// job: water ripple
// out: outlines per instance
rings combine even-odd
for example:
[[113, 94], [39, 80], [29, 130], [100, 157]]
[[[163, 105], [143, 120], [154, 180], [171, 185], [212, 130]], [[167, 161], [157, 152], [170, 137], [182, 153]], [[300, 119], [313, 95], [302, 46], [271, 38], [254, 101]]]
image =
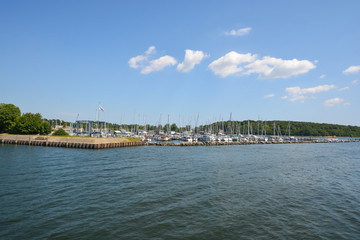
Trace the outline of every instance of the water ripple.
[[0, 239], [360, 239], [360, 147], [358, 143], [338, 144], [264, 145], [196, 147], [183, 148], [175, 147], [141, 147], [90, 151], [86, 150], [4, 145], [0, 145]]

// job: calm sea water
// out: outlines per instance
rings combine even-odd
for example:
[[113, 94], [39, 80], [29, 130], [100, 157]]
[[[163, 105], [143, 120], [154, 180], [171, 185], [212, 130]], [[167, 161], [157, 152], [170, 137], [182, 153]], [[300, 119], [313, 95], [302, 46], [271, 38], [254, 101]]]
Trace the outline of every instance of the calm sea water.
[[88, 150], [9, 145], [0, 145], [0, 239], [7, 239], [360, 239], [360, 143], [337, 143], [333, 144], [304, 144], [196, 147], [158, 147], [154, 146], [100, 150]]

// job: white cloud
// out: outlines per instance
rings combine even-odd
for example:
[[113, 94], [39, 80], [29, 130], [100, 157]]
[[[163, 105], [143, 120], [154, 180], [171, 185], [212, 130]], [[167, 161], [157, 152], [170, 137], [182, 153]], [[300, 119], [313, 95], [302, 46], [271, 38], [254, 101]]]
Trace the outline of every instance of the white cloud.
[[307, 60], [299, 60], [295, 59], [289, 60], [284, 60], [280, 58], [275, 58], [267, 56], [245, 66], [245, 67], [250, 69], [245, 73], [249, 74], [254, 73], [258, 73], [260, 79], [275, 78], [287, 78], [301, 74], [307, 73], [307, 72], [316, 67], [313, 63]]
[[290, 101], [294, 102], [300, 100], [304, 100], [307, 98], [303, 95], [292, 95], [294, 96], [290, 96]]
[[234, 51], [231, 51], [224, 56], [210, 63], [208, 67], [213, 71], [215, 75], [218, 75], [223, 78], [228, 76], [229, 75], [235, 74], [240, 72], [244, 69], [242, 67], [238, 67], [240, 64], [254, 61], [256, 59], [256, 55], [252, 55], [251, 53], [243, 54], [238, 53]]
[[282, 97], [280, 98], [282, 99], [288, 99], [288, 96], [284, 96]]
[[141, 72], [143, 74], [147, 74], [155, 71], [159, 71], [164, 69], [164, 68], [168, 66], [172, 66], [176, 64], [177, 62], [173, 57], [166, 55], [154, 60], [150, 61], [149, 65], [144, 67]]
[[356, 65], [358, 66], [351, 66], [342, 72], [345, 74], [354, 74], [360, 71], [360, 65]]
[[155, 71], [159, 71], [163, 69], [168, 66], [172, 66], [176, 64], [178, 62], [172, 57], [167, 55], [165, 56], [160, 57], [160, 58], [149, 61], [149, 55], [150, 55], [156, 52], [155, 46], [150, 46], [146, 52], [145, 51], [145, 55], [139, 55], [129, 59], [128, 63], [131, 68], [135, 68], [135, 69], [139, 68], [143, 69], [141, 71], [142, 74], [147, 74]]
[[[296, 60], [298, 59], [287, 60], [266, 56], [261, 59], [257, 59], [257, 55], [249, 53], [245, 54], [238, 53], [234, 51], [232, 51], [210, 63], [208, 67], [212, 70], [214, 74], [223, 78], [235, 74], [241, 73], [242, 75], [257, 74], [259, 79], [278, 78], [287, 78], [301, 74], [307, 73], [307, 72], [316, 67], [313, 63], [307, 60]], [[163, 69], [167, 66], [173, 66], [178, 63], [173, 57], [166, 55], [154, 60], [149, 60], [151, 54], [156, 52], [155, 46], [150, 46], [143, 55], [139, 55], [129, 59], [128, 63], [131, 68], [140, 69], [142, 74], [147, 74], [155, 71], [159, 71]], [[184, 61], [177, 66], [177, 70], [181, 72], [187, 72], [191, 70], [205, 58], [209, 56], [204, 53], [205, 52], [186, 49], [185, 54]]]
[[189, 50], [185, 50], [185, 57], [184, 62], [183, 62], [179, 64], [178, 63], [177, 70], [183, 72], [187, 72], [191, 70], [195, 67], [195, 65], [200, 63], [204, 58], [209, 57], [201, 51], [195, 51], [191, 50], [187, 49]]
[[147, 60], [147, 57], [142, 55], [140, 55], [132, 58], [128, 61], [129, 65], [131, 68], [135, 68], [135, 69], [140, 67], [140, 65], [137, 65]]
[[155, 47], [156, 46], [150, 46], [146, 52], [146, 55], [149, 55], [156, 52]]
[[358, 82], [358, 80], [353, 80], [352, 83], [354, 85], [356, 85]]
[[327, 75], [323, 74], [320, 76], [320, 79], [324, 79], [326, 76]]
[[267, 94], [269, 95], [265, 95], [264, 98], [270, 98], [275, 96], [275, 94]]
[[342, 91], [349, 90], [351, 88], [347, 86], [347, 87], [340, 88], [337, 90]]
[[331, 89], [336, 88], [336, 86], [334, 85], [321, 85], [314, 87], [310, 88], [306, 88], [294, 87], [286, 88], [286, 91], [290, 93], [291, 94], [302, 94], [300, 95], [307, 94], [314, 94], [326, 91], [328, 91]]
[[[275, 58], [266, 56], [261, 59], [257, 59], [257, 55], [249, 53], [245, 54], [241, 54], [234, 51], [228, 53], [224, 56], [216, 60], [209, 64], [209, 68], [213, 71], [215, 75], [219, 75], [221, 77], [226, 77], [230, 75], [242, 72], [243, 75], [248, 75], [254, 73], [258, 74], [258, 78], [262, 79], [275, 78], [287, 78], [301, 74], [307, 73], [307, 72], [316, 67], [313, 63], [307, 60], [299, 60], [295, 59], [289, 60], [284, 60], [280, 58]], [[250, 63], [244, 66], [240, 66], [246, 63]], [[245, 72], [244, 68], [247, 69]]]
[[349, 106], [350, 104], [350, 102], [347, 102], [342, 105], [346, 106]]
[[155, 52], [155, 46], [150, 46], [146, 52], [145, 51], [145, 55], [139, 55], [135, 57], [131, 58], [130, 59], [128, 62], [129, 66], [136, 69], [140, 67], [143, 67], [143, 63], [148, 61], [148, 57], [150, 54]]
[[336, 98], [330, 99], [325, 101], [324, 104], [324, 105], [328, 107], [332, 107], [343, 102], [345, 100], [337, 97]]
[[246, 27], [248, 28], [244, 28], [236, 30], [232, 30], [228, 32], [225, 32], [225, 35], [230, 36], [243, 36], [248, 34], [252, 28], [250, 27]]
[[301, 88], [297, 86], [298, 87], [290, 87], [285, 89], [290, 99], [290, 101], [294, 102], [298, 100], [303, 100], [309, 97], [305, 96], [306, 95], [316, 94], [321, 92], [325, 92], [337, 87], [334, 85], [320, 85], [315, 87], [309, 88]]

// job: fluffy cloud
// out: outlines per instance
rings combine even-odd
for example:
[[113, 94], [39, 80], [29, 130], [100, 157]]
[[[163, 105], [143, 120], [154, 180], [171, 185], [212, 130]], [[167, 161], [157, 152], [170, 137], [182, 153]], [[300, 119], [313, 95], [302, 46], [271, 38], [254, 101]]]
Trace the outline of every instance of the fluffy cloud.
[[[208, 67], [213, 71], [215, 75], [219, 75], [221, 77], [226, 77], [230, 75], [242, 72], [245, 75], [256, 73], [260, 79], [277, 78], [287, 78], [301, 74], [307, 73], [307, 72], [316, 67], [313, 63], [307, 60], [299, 60], [295, 59], [289, 60], [284, 60], [280, 58], [275, 58], [266, 56], [261, 59], [257, 59], [257, 55], [249, 53], [245, 54], [241, 54], [233, 51], [228, 53], [224, 56], [212, 62]], [[250, 63], [244, 66], [239, 65], [245, 63]], [[245, 67], [246, 71], [243, 71]]]
[[358, 80], [353, 80], [351, 83], [354, 85], [356, 85], [358, 82]]
[[139, 68], [143, 69], [141, 71], [142, 74], [148, 74], [155, 71], [159, 71], [163, 69], [168, 66], [172, 66], [176, 64], [178, 62], [172, 57], [167, 55], [150, 61], [148, 59], [150, 55], [156, 52], [155, 46], [150, 46], [146, 52], [145, 51], [145, 55], [139, 55], [129, 59], [128, 63], [131, 68], [135, 68], [135, 69]]
[[[315, 94], [322, 92], [325, 92], [335, 88], [337, 87], [334, 85], [320, 85], [315, 87], [309, 88], [301, 88], [297, 86], [298, 87], [290, 87], [285, 89], [286, 93], [287, 91], [288, 96], [292, 102], [299, 100], [304, 100], [308, 97], [304, 95], [308, 95]], [[284, 96], [283, 99], [285, 99]]]
[[139, 64], [145, 61], [147, 61], [147, 56], [140, 55], [132, 58], [128, 61], [129, 65], [131, 68], [135, 68], [136, 69], [140, 67], [140, 65]]
[[149, 65], [144, 67], [141, 72], [143, 74], [147, 74], [155, 71], [159, 71], [164, 69], [164, 68], [168, 66], [172, 66], [176, 64], [178, 62], [172, 57], [167, 55], [151, 61]]
[[148, 57], [151, 53], [155, 52], [155, 46], [150, 46], [146, 52], [145, 51], [145, 55], [139, 55], [135, 57], [131, 58], [130, 59], [128, 62], [129, 66], [136, 69], [140, 67], [143, 67], [143, 63], [148, 61]]
[[247, 65], [245, 67], [249, 69], [246, 73], [249, 74], [254, 73], [258, 73], [260, 79], [275, 78], [287, 78], [301, 74], [306, 73], [316, 67], [313, 63], [307, 60], [299, 60], [295, 59], [289, 60], [284, 60], [280, 58], [277, 58], [266, 56]]
[[336, 98], [330, 99], [325, 101], [324, 104], [324, 105], [328, 107], [332, 107], [341, 103], [345, 100], [337, 97]]
[[326, 76], [327, 75], [323, 74], [320, 76], [320, 79], [324, 79]]
[[155, 46], [150, 46], [146, 52], [146, 55], [149, 55], [156, 52]]
[[337, 90], [342, 91], [349, 90], [351, 88], [347, 86], [347, 87], [340, 88]]
[[243, 36], [248, 34], [252, 28], [250, 27], [246, 27], [248, 28], [244, 28], [236, 30], [232, 30], [228, 32], [225, 32], [225, 35], [230, 36]]
[[234, 51], [231, 51], [224, 56], [210, 63], [208, 67], [213, 71], [215, 75], [218, 75], [223, 78], [228, 76], [229, 75], [235, 74], [241, 72], [244, 68], [237, 66], [244, 63], [252, 62], [256, 59], [256, 55], [252, 55], [251, 53], [243, 54], [238, 53]]
[[204, 58], [209, 57], [201, 51], [185, 50], [185, 58], [183, 63], [178, 64], [177, 69], [178, 71], [183, 72], [187, 72], [191, 70], [195, 67], [195, 65], [200, 63]]
[[[232, 51], [210, 63], [208, 67], [212, 70], [214, 74], [223, 78], [235, 74], [240, 74], [244, 75], [257, 74], [259, 79], [280, 78], [287, 78], [308, 72], [312, 69], [316, 67], [313, 63], [307, 60], [296, 60], [298, 59], [287, 60], [266, 56], [260, 59], [258, 59], [256, 54], [246, 53], [248, 54], [243, 54]], [[136, 56], [129, 59], [128, 63], [130, 67], [136, 69], [140, 68], [142, 74], [147, 74], [156, 71], [162, 70], [168, 66], [173, 66], [177, 64], [177, 61], [172, 57], [167, 55], [153, 60], [149, 60], [151, 54], [156, 52], [155, 46], [150, 46], [143, 55]], [[185, 56], [184, 61], [177, 66], [177, 70], [181, 72], [187, 72], [191, 70], [205, 58], [209, 56], [204, 53], [205, 52], [186, 49], [185, 52]]]
[[264, 98], [270, 98], [275, 96], [275, 94], [267, 94], [269, 95], [265, 95]]
[[356, 65], [358, 66], [351, 66], [342, 72], [345, 74], [354, 74], [360, 71], [360, 65]]

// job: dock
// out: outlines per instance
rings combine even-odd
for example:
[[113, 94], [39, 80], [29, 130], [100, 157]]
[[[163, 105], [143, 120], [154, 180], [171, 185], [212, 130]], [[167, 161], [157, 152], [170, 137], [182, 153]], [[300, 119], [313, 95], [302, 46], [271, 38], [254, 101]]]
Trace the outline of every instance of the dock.
[[26, 145], [33, 146], [56, 147], [68, 148], [91, 149], [103, 149], [112, 148], [127, 147], [142, 146], [146, 143], [139, 141], [131, 141], [126, 138], [117, 137], [111, 138], [104, 138], [82, 137], [63, 137], [49, 136], [27, 135], [18, 135], [0, 134], [0, 144], [9, 144]]

